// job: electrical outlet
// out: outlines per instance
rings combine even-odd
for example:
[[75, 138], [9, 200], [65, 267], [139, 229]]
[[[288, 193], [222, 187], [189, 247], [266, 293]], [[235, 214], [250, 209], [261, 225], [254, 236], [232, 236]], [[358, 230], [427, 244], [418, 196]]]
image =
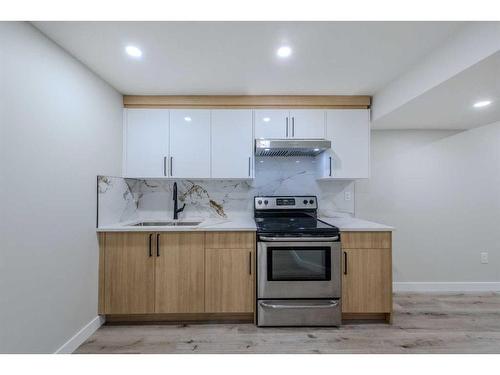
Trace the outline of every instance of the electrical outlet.
[[488, 264], [488, 252], [481, 252], [480, 254], [481, 264]]
[[351, 192], [349, 191], [345, 191], [344, 193], [344, 197], [345, 201], [350, 201], [351, 199]]

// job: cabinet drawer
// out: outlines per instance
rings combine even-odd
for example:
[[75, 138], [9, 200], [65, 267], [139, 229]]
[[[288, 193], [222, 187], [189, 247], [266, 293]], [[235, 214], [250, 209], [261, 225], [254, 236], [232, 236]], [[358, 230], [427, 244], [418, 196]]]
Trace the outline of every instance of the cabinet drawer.
[[206, 248], [219, 249], [251, 249], [255, 248], [255, 232], [206, 232]]
[[260, 300], [258, 303], [258, 326], [337, 326], [341, 324], [341, 308], [339, 300]]
[[342, 248], [347, 249], [391, 249], [391, 232], [341, 232], [341, 240]]

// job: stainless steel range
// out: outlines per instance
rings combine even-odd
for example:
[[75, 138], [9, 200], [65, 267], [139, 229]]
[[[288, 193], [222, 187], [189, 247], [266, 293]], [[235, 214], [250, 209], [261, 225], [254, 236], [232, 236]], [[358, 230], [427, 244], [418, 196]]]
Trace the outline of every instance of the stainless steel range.
[[335, 326], [341, 324], [341, 262], [340, 235], [338, 228], [317, 219], [317, 200], [315, 196], [255, 196], [254, 215], [257, 227], [257, 326]]

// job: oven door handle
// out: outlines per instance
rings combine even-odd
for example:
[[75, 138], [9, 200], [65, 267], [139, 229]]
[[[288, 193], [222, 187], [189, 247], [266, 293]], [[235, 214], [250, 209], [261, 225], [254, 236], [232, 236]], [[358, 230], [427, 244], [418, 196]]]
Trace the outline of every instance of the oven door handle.
[[259, 238], [262, 240], [266, 241], [281, 242], [300, 242], [321, 241], [337, 241], [339, 238], [339, 236], [327, 237], [274, 237], [260, 236]]
[[329, 303], [327, 304], [318, 304], [304, 305], [282, 304], [272, 304], [264, 302], [260, 302], [260, 305], [265, 308], [276, 309], [300, 309], [321, 308], [331, 308], [336, 307], [339, 305], [339, 301], [329, 301]]

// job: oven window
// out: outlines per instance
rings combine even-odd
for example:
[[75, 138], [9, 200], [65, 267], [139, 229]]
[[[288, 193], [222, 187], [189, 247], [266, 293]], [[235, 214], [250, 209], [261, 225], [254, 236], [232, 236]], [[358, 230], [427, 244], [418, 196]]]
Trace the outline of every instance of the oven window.
[[269, 281], [327, 281], [331, 280], [331, 247], [293, 247], [289, 248], [277, 247], [269, 247], [267, 251], [267, 272]]

